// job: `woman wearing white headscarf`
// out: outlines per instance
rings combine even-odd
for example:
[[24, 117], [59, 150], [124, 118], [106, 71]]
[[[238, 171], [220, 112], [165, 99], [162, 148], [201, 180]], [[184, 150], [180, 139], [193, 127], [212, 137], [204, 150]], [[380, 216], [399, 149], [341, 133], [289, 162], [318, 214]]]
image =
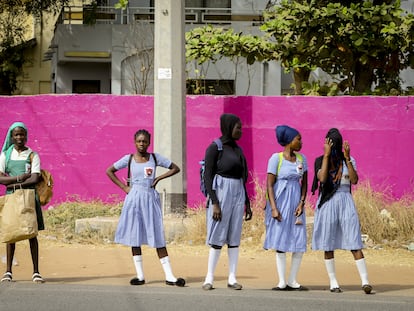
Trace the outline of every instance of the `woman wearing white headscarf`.
[[[6, 185], [7, 193], [12, 193], [14, 188], [17, 186], [24, 188], [34, 188], [38, 182], [40, 177], [40, 160], [38, 154], [26, 145], [28, 134], [28, 130], [24, 123], [20, 122], [15, 122], [10, 127], [7, 133], [0, 156], [0, 184]], [[41, 283], [45, 282], [39, 272], [38, 243], [37, 237], [29, 239], [33, 266], [33, 271], [32, 280], [36, 283]], [[8, 243], [6, 247], [7, 253], [7, 269], [0, 282], [8, 282], [12, 281], [12, 264], [15, 251], [15, 243]], [[36, 210], [38, 226], [38, 230], [44, 230], [44, 223], [40, 203], [36, 194]], [[32, 153], [33, 155], [32, 159], [29, 158]]]

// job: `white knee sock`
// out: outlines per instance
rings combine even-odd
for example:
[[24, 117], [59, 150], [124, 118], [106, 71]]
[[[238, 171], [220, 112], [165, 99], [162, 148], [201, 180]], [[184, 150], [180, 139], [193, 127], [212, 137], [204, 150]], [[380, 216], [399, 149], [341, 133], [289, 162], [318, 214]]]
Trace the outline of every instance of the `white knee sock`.
[[239, 252], [239, 248], [237, 247], [233, 248], [228, 248], [228, 253], [229, 269], [228, 284], [232, 284], [230, 285], [237, 283], [236, 274], [238, 262]]
[[359, 274], [361, 279], [362, 285], [368, 285], [369, 283], [368, 278], [368, 274], [365, 260], [363, 257], [362, 259], [356, 260], [355, 261]]
[[160, 259], [165, 275], [166, 280], [172, 282], [176, 282], [177, 280], [175, 276], [173, 275], [171, 266], [168, 255]]
[[296, 252], [292, 253], [291, 265], [290, 272], [288, 280], [288, 285], [291, 287], [296, 288], [300, 287], [300, 284], [296, 281], [296, 277], [299, 270], [303, 255], [303, 253], [301, 252]]
[[336, 277], [335, 266], [335, 262], [334, 258], [330, 259], [325, 259], [325, 264], [328, 275], [330, 282], [330, 289], [338, 288], [339, 286]]
[[276, 252], [276, 264], [279, 281], [278, 286], [280, 288], [285, 288], [287, 284], [286, 283], [285, 277], [286, 267], [286, 253], [282, 253]]
[[137, 278], [142, 281], [143, 279], [144, 281], [144, 274], [143, 269], [142, 256], [140, 255], [135, 255], [134, 257], [133, 255], [133, 260], [135, 267], [137, 275]]
[[215, 269], [219, 259], [221, 251], [221, 249], [218, 249], [210, 248], [209, 254], [208, 265], [208, 269], [204, 284], [210, 283], [208, 284], [213, 284], [214, 278]]

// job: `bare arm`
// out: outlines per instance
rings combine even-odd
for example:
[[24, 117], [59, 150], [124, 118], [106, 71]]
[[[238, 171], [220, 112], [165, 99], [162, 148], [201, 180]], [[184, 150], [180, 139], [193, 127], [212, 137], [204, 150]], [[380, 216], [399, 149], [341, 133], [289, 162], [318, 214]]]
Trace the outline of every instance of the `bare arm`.
[[269, 173], [267, 175], [267, 180], [266, 185], [268, 197], [272, 211], [272, 217], [280, 221], [282, 220], [281, 215], [278, 209], [277, 209], [275, 197], [274, 188], [273, 189], [275, 182], [276, 184], [277, 177], [276, 175]]
[[168, 171], [161, 175], [155, 178], [153, 182], [152, 187], [155, 188], [159, 181], [166, 178], [170, 177], [180, 172], [180, 168], [174, 163], [172, 162], [170, 166]]
[[349, 143], [350, 142], [346, 141], [344, 143], [344, 155], [346, 164], [348, 169], [349, 177], [351, 184], [357, 184], [358, 182], [358, 175], [351, 161], [350, 152], [350, 148]]
[[297, 217], [301, 215], [302, 215], [307, 193], [308, 177], [308, 173], [309, 172], [305, 171], [302, 177], [301, 188], [301, 192], [300, 201], [298, 206], [295, 211], [295, 216]]
[[116, 174], [117, 170], [112, 164], [106, 171], [107, 176], [109, 177], [111, 181], [124, 191], [124, 192], [129, 193], [130, 189], [130, 187], [122, 182], [117, 176]]
[[17, 186], [25, 188], [29, 187], [35, 184], [39, 181], [40, 174], [38, 173], [26, 173], [16, 176], [8, 176], [4, 173], [0, 173], [0, 184], [6, 185], [5, 186], [9, 189], [11, 189]]
[[324, 148], [324, 153], [321, 168], [317, 173], [318, 180], [322, 183], [324, 183], [327, 181], [328, 177], [329, 162], [329, 158], [331, 153], [331, 148], [333, 144], [331, 140], [328, 138], [325, 139]]

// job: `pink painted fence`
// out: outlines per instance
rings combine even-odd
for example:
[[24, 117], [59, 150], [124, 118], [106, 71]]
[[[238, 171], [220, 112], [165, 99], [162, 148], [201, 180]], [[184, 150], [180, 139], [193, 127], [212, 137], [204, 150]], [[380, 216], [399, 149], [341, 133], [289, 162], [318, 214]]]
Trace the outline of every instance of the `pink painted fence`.
[[[199, 160], [203, 158], [206, 146], [216, 137], [220, 136], [219, 117], [223, 112], [239, 114], [243, 123], [243, 136], [240, 143], [246, 155], [251, 173], [260, 183], [264, 183], [268, 159], [273, 152], [282, 150], [276, 141], [274, 129], [277, 124], [287, 124], [298, 129], [302, 134], [304, 145], [302, 151], [306, 156], [310, 165], [309, 186], [313, 176], [313, 160], [322, 153], [324, 136], [329, 128], [336, 127], [341, 130], [345, 139], [350, 141], [351, 153], [356, 159], [361, 180], [368, 180], [376, 190], [388, 189], [397, 198], [413, 192], [413, 169], [414, 149], [413, 144], [414, 124], [413, 119], [414, 97], [220, 97], [187, 97], [187, 183], [188, 203], [191, 208], [204, 200], [199, 190]], [[86, 200], [98, 199], [106, 201], [122, 199], [123, 194], [105, 175], [106, 168], [123, 155], [134, 151], [133, 136], [137, 129], [145, 128], [153, 133], [153, 98], [148, 96], [76, 95], [39, 95], [34, 96], [0, 97], [0, 138], [4, 137], [10, 124], [16, 121], [25, 122], [29, 129], [29, 146], [39, 152], [43, 167], [52, 171], [55, 181], [53, 204], [75, 198]], [[248, 191], [253, 192], [252, 182]]]

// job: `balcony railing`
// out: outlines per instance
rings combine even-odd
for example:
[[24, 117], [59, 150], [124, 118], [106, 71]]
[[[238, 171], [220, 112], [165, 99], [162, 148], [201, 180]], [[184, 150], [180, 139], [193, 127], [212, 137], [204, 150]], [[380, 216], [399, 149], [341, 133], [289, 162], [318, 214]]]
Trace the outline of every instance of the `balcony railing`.
[[[156, 10], [152, 7], [129, 7], [125, 10], [117, 9], [110, 7], [66, 6], [62, 11], [58, 20], [58, 24], [127, 24], [140, 21], [154, 22], [154, 12]], [[236, 22], [251, 23], [255, 26], [260, 25], [263, 20], [262, 11], [248, 11], [242, 12], [240, 11], [234, 12], [229, 8], [194, 8], [185, 8], [185, 22], [188, 24], [230, 24]]]

